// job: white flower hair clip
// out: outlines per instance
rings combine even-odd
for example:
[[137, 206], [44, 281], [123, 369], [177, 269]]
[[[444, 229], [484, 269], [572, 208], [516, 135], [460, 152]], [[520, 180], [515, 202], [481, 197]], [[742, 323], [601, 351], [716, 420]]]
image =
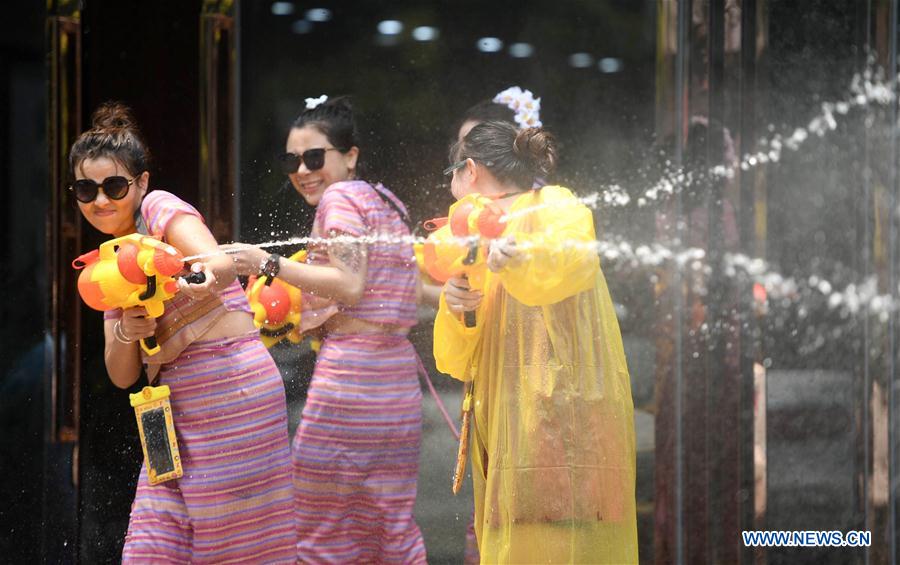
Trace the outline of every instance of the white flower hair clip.
[[534, 98], [533, 93], [529, 90], [524, 90], [517, 86], [512, 86], [497, 94], [492, 100], [495, 103], [504, 105], [511, 109], [515, 114], [514, 119], [521, 128], [539, 127], [543, 126], [539, 115], [541, 98]]
[[308, 110], [314, 109], [328, 100], [328, 96], [324, 94], [316, 98], [305, 98], [306, 108]]

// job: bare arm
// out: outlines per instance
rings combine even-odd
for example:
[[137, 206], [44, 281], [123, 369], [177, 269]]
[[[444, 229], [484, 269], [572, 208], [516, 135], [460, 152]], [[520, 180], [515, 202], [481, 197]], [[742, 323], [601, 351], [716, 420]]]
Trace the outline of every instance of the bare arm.
[[235, 281], [236, 273], [235, 267], [230, 257], [219, 252], [218, 244], [207, 227], [200, 218], [189, 214], [178, 214], [168, 222], [165, 232], [165, 239], [185, 256], [200, 255], [209, 255], [198, 260], [207, 276], [206, 282], [201, 284], [189, 284], [182, 280], [179, 283], [180, 288], [194, 298], [200, 298], [212, 292], [219, 292], [224, 290]]
[[[278, 277], [285, 282], [320, 297], [337, 301], [350, 307], [359, 302], [364, 293], [367, 273], [367, 249], [364, 243], [344, 241], [339, 239], [328, 243], [329, 265], [313, 265], [281, 259]], [[238, 274], [258, 275], [260, 266], [268, 256], [267, 251], [254, 247], [242, 249], [238, 243], [231, 246], [222, 246], [227, 249], [241, 249], [231, 255]], [[331, 233], [330, 237], [339, 237], [338, 233]]]
[[[156, 320], [146, 316], [146, 310], [142, 307], [124, 309], [122, 319], [105, 320], [104, 324], [105, 342], [105, 364], [111, 381], [118, 387], [124, 389], [130, 387], [139, 379], [141, 372], [141, 361], [139, 339], [148, 337], [154, 334], [156, 326]], [[124, 343], [121, 338], [128, 340], [134, 343]], [[119, 324], [117, 339], [115, 325]]]
[[[282, 261], [279, 276], [282, 280], [307, 292], [351, 306], [357, 304], [362, 297], [365, 289], [367, 270], [367, 250], [364, 244], [356, 242], [333, 241], [328, 243], [328, 253], [331, 265], [325, 266], [303, 264], [290, 261]], [[332, 237], [339, 235], [332, 233]]]

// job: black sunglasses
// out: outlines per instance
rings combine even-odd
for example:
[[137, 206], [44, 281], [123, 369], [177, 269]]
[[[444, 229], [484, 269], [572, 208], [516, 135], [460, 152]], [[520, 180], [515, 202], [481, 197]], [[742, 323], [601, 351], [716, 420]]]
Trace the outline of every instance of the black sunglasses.
[[[451, 176], [455, 171], [461, 168], [467, 164], [468, 158], [457, 162], [451, 165], [443, 170], [443, 175], [447, 176]], [[482, 164], [489, 167], [493, 166], [493, 162], [489, 161], [484, 161]]]
[[325, 161], [325, 155], [327, 151], [336, 150], [333, 146], [329, 148], [316, 148], [305, 151], [300, 155], [293, 153], [284, 153], [278, 156], [278, 160], [283, 173], [289, 175], [297, 172], [301, 164], [305, 163], [306, 167], [309, 171], [314, 171], [323, 168]]
[[131, 185], [135, 182], [136, 178], [128, 179], [122, 176], [112, 176], [108, 177], [99, 184], [93, 180], [89, 179], [80, 179], [75, 181], [70, 185], [69, 190], [73, 192], [76, 199], [83, 203], [89, 203], [93, 201], [97, 198], [99, 190], [102, 188], [106, 197], [112, 200], [120, 200], [126, 196]]
[[443, 175], [448, 176], [452, 175], [457, 169], [461, 168], [466, 165], [467, 159], [464, 159], [453, 164], [443, 170]]

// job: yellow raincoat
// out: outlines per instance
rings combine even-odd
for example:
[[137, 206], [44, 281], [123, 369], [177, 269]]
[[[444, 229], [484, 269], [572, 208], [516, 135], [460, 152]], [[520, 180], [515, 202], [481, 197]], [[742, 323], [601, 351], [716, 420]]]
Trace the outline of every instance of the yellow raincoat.
[[[474, 410], [470, 449], [475, 496], [476, 528], [482, 563], [636, 563], [638, 558], [635, 507], [635, 452], [632, 396], [620, 331], [596, 251], [585, 245], [566, 245], [596, 241], [591, 212], [567, 189], [553, 185], [521, 195], [510, 208], [511, 219], [504, 235], [513, 236], [524, 251], [524, 260], [497, 273], [484, 274], [484, 297], [478, 310], [476, 328], [465, 328], [461, 316], [449, 310], [442, 294], [434, 329], [434, 353], [438, 369], [462, 381], [474, 380]], [[538, 206], [533, 212], [515, 213]]]

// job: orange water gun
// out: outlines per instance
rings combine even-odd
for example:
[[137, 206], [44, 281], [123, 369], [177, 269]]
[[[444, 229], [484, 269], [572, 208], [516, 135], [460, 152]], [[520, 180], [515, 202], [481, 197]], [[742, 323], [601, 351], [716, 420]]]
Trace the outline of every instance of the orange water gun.
[[[246, 294], [254, 315], [254, 323], [260, 331], [261, 339], [268, 349], [286, 338], [292, 343], [297, 344], [304, 338], [300, 330], [302, 299], [301, 290], [278, 279], [270, 279], [265, 276], [251, 276], [248, 282]], [[307, 250], [300, 250], [288, 259], [305, 263]]]
[[[72, 263], [73, 269], [82, 270], [77, 283], [79, 293], [86, 304], [95, 310], [104, 311], [120, 308], [143, 306], [151, 317], [158, 318], [164, 313], [164, 303], [178, 292], [177, 277], [185, 268], [184, 256], [172, 246], [152, 237], [135, 233], [105, 242], [97, 249], [76, 258]], [[142, 349], [150, 356], [161, 350], [154, 335], [140, 340]], [[206, 279], [204, 273], [193, 273], [188, 278], [189, 282], [200, 284]]]
[[[473, 291], [483, 289], [486, 272], [487, 243], [491, 240], [502, 236], [507, 226], [506, 222], [501, 219], [504, 213], [501, 207], [492, 199], [479, 194], [471, 194], [456, 202], [450, 209], [448, 218], [429, 221], [433, 225], [441, 226], [428, 237], [417, 256], [421, 258], [421, 264], [428, 275], [439, 282], [443, 282], [454, 276], [461, 276], [467, 279]], [[464, 320], [467, 327], [475, 327], [475, 311], [465, 313]]]

